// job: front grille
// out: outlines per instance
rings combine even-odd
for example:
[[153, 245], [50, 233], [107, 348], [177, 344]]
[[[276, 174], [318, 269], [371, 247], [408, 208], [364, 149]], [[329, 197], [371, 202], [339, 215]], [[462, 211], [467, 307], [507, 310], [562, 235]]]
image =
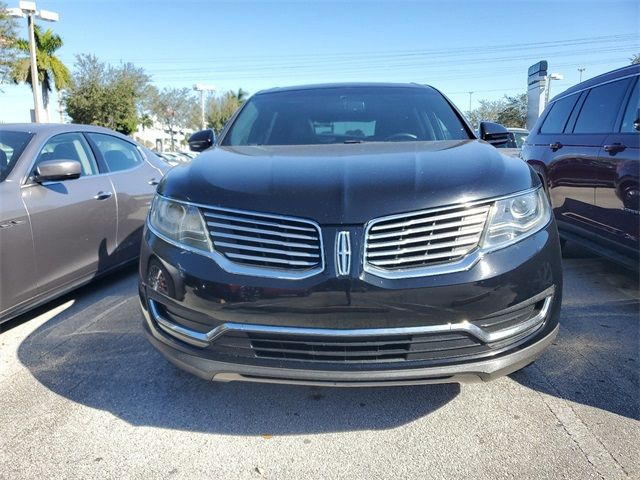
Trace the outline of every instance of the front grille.
[[302, 271], [316, 268], [322, 265], [321, 236], [319, 227], [315, 223], [301, 219], [259, 213], [213, 208], [201, 208], [215, 249], [234, 263], [256, 267]]
[[366, 245], [365, 260], [369, 265], [386, 270], [397, 270], [426, 267], [439, 264], [452, 262], [465, 256], [478, 246], [491, 205], [487, 204], [453, 207], [446, 209], [432, 210], [377, 219], [370, 223], [366, 233]]
[[249, 333], [248, 337], [255, 356], [261, 358], [282, 359], [315, 362], [359, 363], [408, 361], [417, 360], [429, 360], [446, 357], [451, 358], [481, 352], [485, 347], [478, 341], [465, 333], [450, 333], [423, 335], [395, 335], [368, 337], [344, 337], [334, 336], [327, 338], [321, 338], [310, 336], [276, 335]]

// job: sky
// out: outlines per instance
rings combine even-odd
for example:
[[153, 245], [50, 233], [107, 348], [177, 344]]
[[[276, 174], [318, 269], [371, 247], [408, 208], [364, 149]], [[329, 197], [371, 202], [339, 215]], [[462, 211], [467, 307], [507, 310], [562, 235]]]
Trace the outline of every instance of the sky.
[[[494, 99], [526, 92], [527, 67], [541, 60], [549, 61], [549, 71], [564, 74], [564, 80], [553, 81], [552, 96], [579, 82], [579, 68], [584, 68], [583, 80], [630, 63], [629, 58], [640, 51], [640, 4], [639, 0], [471, 1], [304, 1], [251, 1], [177, 0], [170, 1], [126, 0], [37, 0], [37, 8], [59, 12], [60, 21], [53, 24], [42, 22], [42, 26], [53, 28], [64, 40], [58, 55], [72, 71], [77, 54], [90, 53], [109, 63], [130, 62], [145, 69], [157, 87], [192, 87], [195, 82], [214, 85], [218, 92], [241, 88], [251, 93], [275, 86], [348, 81], [405, 82], [427, 83], [441, 90], [463, 111], [477, 107], [479, 99]], [[28, 122], [33, 99], [28, 85], [0, 86], [0, 122]], [[19, 22], [20, 36], [27, 37], [26, 19]], [[18, 5], [18, 0], [3, 0], [10, 7]]]

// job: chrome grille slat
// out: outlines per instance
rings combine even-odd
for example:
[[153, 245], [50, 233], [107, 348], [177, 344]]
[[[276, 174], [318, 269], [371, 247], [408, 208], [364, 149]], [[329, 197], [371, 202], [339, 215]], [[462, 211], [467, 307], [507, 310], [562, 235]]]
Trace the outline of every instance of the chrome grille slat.
[[259, 247], [255, 246], [250, 246], [225, 242], [214, 241], [214, 245], [218, 247], [226, 247], [265, 253], [272, 253], [280, 255], [288, 255], [298, 257], [303, 257], [310, 258], [319, 259], [319, 253], [314, 253], [291, 251], [276, 249]]
[[400, 235], [398, 234], [407, 235], [417, 233], [422, 233], [435, 230], [439, 230], [461, 226], [476, 225], [484, 224], [486, 218], [486, 214], [463, 219], [456, 222], [452, 222], [444, 224], [439, 224], [431, 226], [402, 230], [399, 232], [393, 232], [370, 234], [367, 238], [374, 240], [374, 239], [394, 237]]
[[369, 252], [369, 258], [386, 256], [399, 255], [421, 251], [426, 251], [468, 245], [475, 244], [478, 240], [476, 235], [465, 239], [459, 239], [456, 241], [441, 243], [428, 244], [425, 246], [412, 247], [394, 250], [386, 250], [371, 252]]
[[[388, 224], [379, 225], [371, 227], [371, 231], [385, 230], [395, 228], [404, 228], [404, 227], [433, 222], [441, 220], [460, 217], [460, 213], [456, 211], [445, 214], [415, 218], [405, 221]], [[471, 209], [466, 212], [466, 217], [476, 215], [485, 214], [488, 210], [487, 206]]]
[[323, 270], [324, 264], [320, 227], [313, 221], [298, 218], [204, 206], [200, 205], [201, 210], [208, 228], [215, 252], [223, 256], [230, 265], [236, 265], [246, 269], [249, 274], [279, 277], [287, 275], [307, 276]]
[[415, 262], [425, 260], [439, 259], [446, 258], [455, 258], [465, 254], [472, 250], [470, 247], [466, 249], [461, 249], [448, 251], [448, 252], [416, 256], [387, 260], [380, 260], [370, 261], [369, 263], [379, 266], [403, 264], [404, 263]]
[[391, 246], [405, 245], [414, 243], [445, 239], [469, 235], [482, 232], [484, 226], [481, 225], [476, 227], [461, 229], [459, 231], [449, 232], [418, 237], [414, 237], [402, 240], [395, 240], [384, 242], [377, 242], [369, 247], [372, 249], [376, 249]]
[[240, 254], [230, 253], [226, 253], [227, 257], [235, 259], [248, 260], [259, 261], [267, 263], [272, 263], [286, 265], [308, 266], [312, 266], [317, 265], [317, 262], [311, 262], [291, 260], [287, 260], [276, 258], [268, 258], [257, 256]]
[[250, 218], [242, 218], [238, 216], [233, 216], [226, 214], [220, 214], [205, 212], [204, 215], [208, 218], [215, 218], [237, 222], [267, 226], [290, 229], [294, 230], [311, 232], [316, 233], [316, 229], [309, 227], [304, 227], [282, 224], [271, 222]]
[[[221, 228], [229, 230], [237, 230], [247, 232], [269, 235], [272, 235], [290, 238], [305, 240], [317, 241], [319, 237], [314, 237], [306, 235], [298, 234], [294, 234], [285, 232], [281, 232], [274, 230], [269, 230], [257, 228], [226, 224], [215, 222], [207, 222], [208, 226]], [[284, 226], [283, 229], [287, 229]]]
[[387, 217], [374, 220], [369, 224], [365, 233], [365, 264], [383, 271], [414, 271], [459, 261], [477, 248], [489, 214], [491, 202], [469, 206], [463, 205]]
[[295, 248], [306, 249], [311, 249], [318, 250], [320, 245], [316, 244], [308, 244], [293, 242], [288, 242], [270, 239], [261, 238], [257, 239], [253, 237], [231, 234], [220, 232], [216, 232], [216, 237], [229, 238], [229, 239], [240, 240], [248, 242], [260, 243], [273, 245], [277, 245]]

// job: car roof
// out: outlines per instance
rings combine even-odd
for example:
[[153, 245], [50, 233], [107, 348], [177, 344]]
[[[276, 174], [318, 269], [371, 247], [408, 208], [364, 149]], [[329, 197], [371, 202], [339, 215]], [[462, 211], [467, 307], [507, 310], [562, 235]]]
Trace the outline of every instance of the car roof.
[[255, 95], [260, 95], [272, 93], [278, 93], [290, 91], [327, 89], [352, 88], [403, 88], [426, 89], [436, 91], [432, 86], [415, 83], [389, 83], [367, 82], [348, 82], [346, 83], [335, 83], [313, 84], [283, 87], [278, 87], [262, 90], [256, 93]]
[[88, 132], [103, 133], [123, 138], [131, 142], [135, 141], [131, 138], [107, 128], [98, 126], [78, 124], [66, 124], [44, 123], [37, 124], [35, 123], [15, 123], [11, 124], [0, 124], [0, 130], [11, 131], [17, 131], [38, 134], [52, 135], [54, 134], [72, 132]]
[[633, 64], [635, 65], [630, 65], [605, 73], [584, 81], [573, 86], [561, 93], [555, 96], [550, 103], [569, 95], [592, 87], [604, 83], [626, 77], [640, 74], [640, 64]]

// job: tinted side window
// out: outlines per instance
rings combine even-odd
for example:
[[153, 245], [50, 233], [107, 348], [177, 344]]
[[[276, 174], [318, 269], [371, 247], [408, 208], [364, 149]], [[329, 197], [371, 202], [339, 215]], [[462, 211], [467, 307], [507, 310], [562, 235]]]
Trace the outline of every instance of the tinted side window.
[[625, 79], [595, 87], [590, 90], [579, 114], [574, 129], [574, 133], [612, 133], [622, 100], [627, 90], [629, 79]]
[[626, 108], [622, 122], [620, 131], [624, 133], [629, 133], [638, 132], [639, 128], [640, 112], [640, 79], [638, 79], [635, 85]]
[[547, 134], [561, 133], [563, 132], [568, 119], [578, 98], [578, 95], [570, 95], [557, 101], [553, 104], [540, 129], [540, 133]]
[[136, 147], [132, 144], [116, 137], [104, 134], [89, 133], [87, 134], [97, 146], [110, 172], [114, 172], [133, 168], [139, 165], [143, 162], [142, 156]]
[[37, 158], [35, 163], [34, 168], [42, 161], [55, 160], [73, 160], [78, 161], [81, 165], [81, 172], [82, 176], [94, 175], [98, 173], [97, 165], [91, 149], [82, 134], [78, 133], [65, 133], [53, 137], [44, 145]]

